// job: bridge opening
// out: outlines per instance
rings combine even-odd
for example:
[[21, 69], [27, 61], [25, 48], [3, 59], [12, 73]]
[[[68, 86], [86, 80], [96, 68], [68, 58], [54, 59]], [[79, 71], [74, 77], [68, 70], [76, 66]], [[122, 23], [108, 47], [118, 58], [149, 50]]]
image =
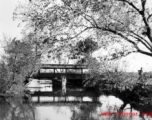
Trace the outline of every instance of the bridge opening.
[[[33, 76], [34, 79], [37, 79], [39, 86], [38, 85], [39, 89], [38, 91], [38, 87], [36, 91], [33, 90], [32, 94], [33, 100], [37, 101], [38, 102], [46, 102], [42, 100], [45, 98], [46, 98], [50, 101], [55, 102], [72, 102], [85, 102], [85, 98], [87, 97], [91, 100], [86, 102], [90, 102], [97, 102], [98, 95], [97, 94], [95, 91], [89, 91], [83, 88], [82, 82], [87, 74], [86, 71], [88, 71], [87, 66], [81, 65], [60, 65], [44, 64], [42, 65], [41, 66], [39, 72], [36, 76]], [[62, 78], [65, 77], [66, 81], [66, 92], [63, 94]], [[73, 100], [70, 100], [70, 97], [73, 97]], [[39, 82], [42, 81], [44, 82]], [[63, 98], [62, 100], [60, 99]], [[46, 82], [47, 80], [47, 84]], [[50, 81], [52, 82], [49, 82]], [[30, 88], [31, 90], [31, 87]]]

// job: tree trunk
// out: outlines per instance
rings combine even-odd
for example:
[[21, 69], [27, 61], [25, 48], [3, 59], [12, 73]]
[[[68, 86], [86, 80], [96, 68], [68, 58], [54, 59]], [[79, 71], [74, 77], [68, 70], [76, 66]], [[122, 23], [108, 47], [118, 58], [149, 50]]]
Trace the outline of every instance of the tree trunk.
[[119, 110], [119, 112], [122, 112], [128, 103], [126, 102], [124, 102], [123, 106], [122, 104]]

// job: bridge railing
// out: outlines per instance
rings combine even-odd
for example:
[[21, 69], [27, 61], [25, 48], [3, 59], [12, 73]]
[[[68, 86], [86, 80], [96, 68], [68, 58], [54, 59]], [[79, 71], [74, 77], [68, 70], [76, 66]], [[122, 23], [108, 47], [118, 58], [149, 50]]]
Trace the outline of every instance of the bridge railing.
[[87, 66], [86, 65], [82, 65], [68, 64], [41, 64], [40, 67], [44, 69], [87, 69]]

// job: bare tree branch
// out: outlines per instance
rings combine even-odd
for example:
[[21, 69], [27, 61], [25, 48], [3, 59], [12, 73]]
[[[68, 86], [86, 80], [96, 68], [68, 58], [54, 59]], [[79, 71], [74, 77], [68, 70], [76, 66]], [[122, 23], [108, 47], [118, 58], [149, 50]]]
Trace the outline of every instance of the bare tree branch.
[[145, 5], [147, 1], [148, 0], [141, 0], [142, 10], [141, 10], [135, 6], [132, 2], [130, 2], [127, 0], [117, 0], [119, 1], [127, 3], [129, 5], [136, 10], [139, 14], [139, 16], [140, 14], [146, 27], [147, 32], [146, 30], [147, 36], [150, 40], [152, 42], [151, 30], [146, 17], [145, 12]]
[[138, 52], [149, 56], [152, 57], [152, 53], [147, 52], [142, 50], [139, 48], [137, 50]]
[[145, 41], [142, 39], [138, 37], [131, 35], [129, 35], [136, 39], [144, 45], [148, 50], [152, 52], [151, 46], [147, 45], [147, 41], [145, 44]]
[[148, 23], [149, 21], [149, 20], [152, 16], [152, 14], [150, 14], [147, 18]]
[[148, 41], [146, 39], [132, 31], [130, 31], [131, 33], [138, 37], [142, 40], [148, 45], [151, 50], [152, 48], [152, 47]]
[[133, 8], [140, 14], [140, 12], [141, 12], [139, 8], [136, 7], [133, 3], [128, 1], [129, 0], [117, 0], [123, 2], [124, 2], [131, 6]]

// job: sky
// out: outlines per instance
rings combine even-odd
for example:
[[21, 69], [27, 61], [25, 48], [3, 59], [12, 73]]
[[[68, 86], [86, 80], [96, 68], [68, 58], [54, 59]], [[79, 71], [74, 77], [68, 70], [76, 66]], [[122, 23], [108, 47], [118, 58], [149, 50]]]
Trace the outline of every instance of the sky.
[[8, 37], [14, 38], [15, 37], [19, 38], [21, 37], [20, 30], [21, 32], [21, 28], [18, 27], [18, 23], [15, 21], [13, 21], [12, 16], [13, 18], [13, 13], [14, 9], [18, 2], [19, 1], [24, 1], [22, 0], [0, 0], [0, 54], [1, 56], [4, 52], [3, 51], [3, 47], [5, 43], [4, 44], [3, 37], [4, 35]]
[[[4, 54], [3, 53], [3, 48], [2, 48], [4, 43], [3, 39], [2, 41], [3, 35], [6, 35], [10, 37], [15, 38], [13, 37], [21, 38], [21, 33], [20, 35], [21, 29], [18, 25], [17, 21], [13, 21], [12, 16], [13, 18], [13, 11], [15, 7], [18, 3], [19, 2], [25, 1], [23, 0], [0, 0], [0, 55]], [[126, 62], [127, 64], [127, 70], [133, 72], [131, 71], [136, 71], [136, 73], [138, 69], [139, 70], [142, 66], [144, 71], [152, 71], [152, 57], [149, 57], [145, 55], [137, 54], [133, 54], [131, 55], [130, 55], [126, 58], [124, 58], [128, 61]], [[95, 53], [98, 55], [100, 55], [100, 50]]]
[[15, 5], [19, 2], [17, 1], [22, 1], [20, 0], [0, 0], [0, 38], [2, 38], [3, 34], [5, 34], [11, 37], [15, 37], [17, 36], [19, 37], [20, 28], [16, 26], [18, 25], [18, 23], [14, 21], [13, 22], [12, 16], [13, 18], [13, 11], [15, 7]]

